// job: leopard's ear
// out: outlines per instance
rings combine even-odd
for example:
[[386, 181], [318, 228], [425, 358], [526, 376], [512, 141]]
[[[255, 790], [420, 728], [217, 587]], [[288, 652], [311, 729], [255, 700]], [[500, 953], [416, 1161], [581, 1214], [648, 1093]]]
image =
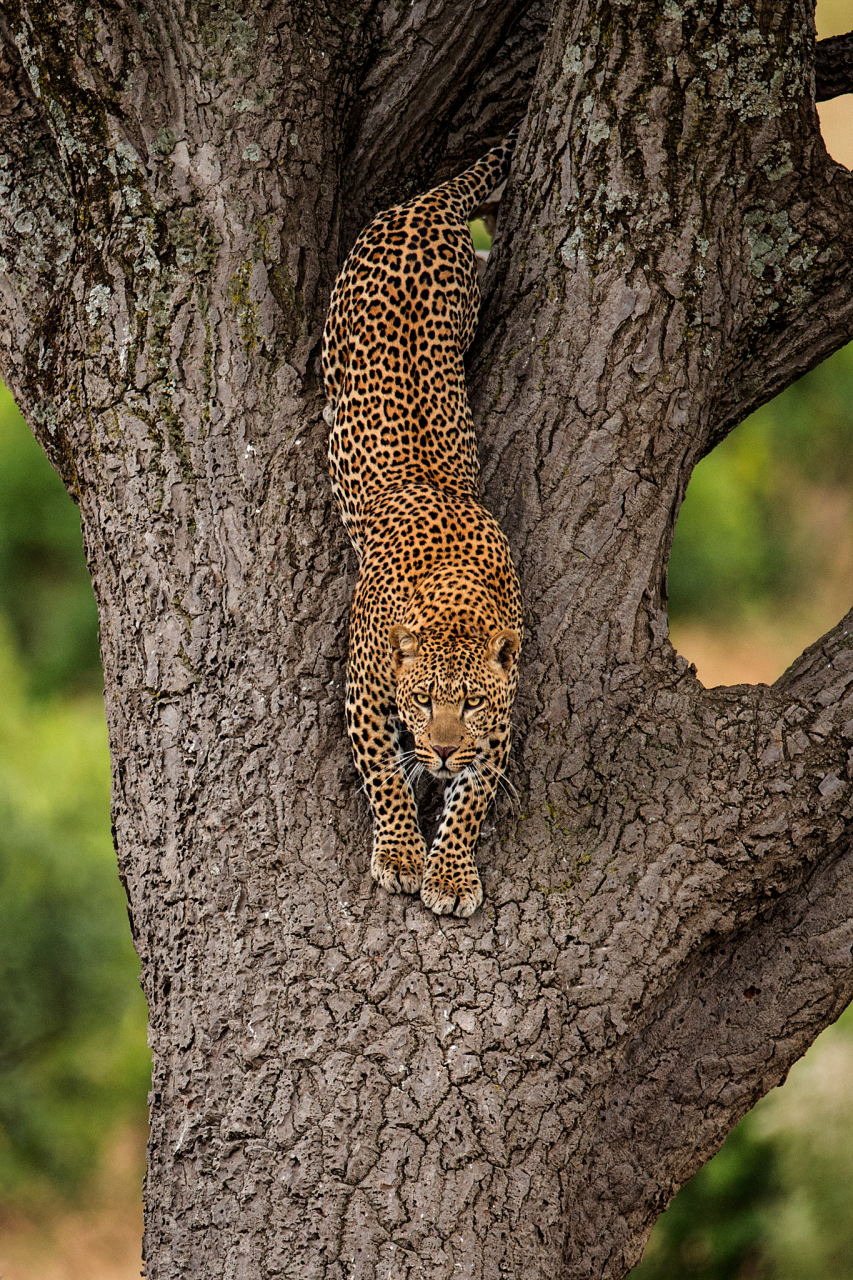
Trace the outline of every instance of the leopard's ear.
[[392, 664], [395, 676], [399, 674], [404, 666], [412, 664], [417, 656], [419, 645], [417, 635], [400, 625], [395, 625], [390, 628], [389, 637], [391, 648]]
[[510, 629], [501, 629], [491, 633], [488, 638], [486, 648], [486, 655], [487, 661], [497, 668], [504, 677], [508, 674], [514, 657], [520, 646], [520, 637], [517, 631]]

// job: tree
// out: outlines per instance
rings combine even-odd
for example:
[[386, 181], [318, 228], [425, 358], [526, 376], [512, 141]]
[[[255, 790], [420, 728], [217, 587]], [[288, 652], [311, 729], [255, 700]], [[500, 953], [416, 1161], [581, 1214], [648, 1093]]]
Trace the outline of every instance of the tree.
[[[665, 574], [672, 529], [693, 465], [746, 414], [853, 336], [851, 176], [825, 155], [813, 107], [814, 26], [807, 2], [573, 3], [489, 6], [310, 3], [268, 7], [128, 5], [100, 0], [18, 7], [12, 0], [3, 24], [3, 373], [80, 508], [99, 608], [114, 777], [114, 832], [150, 1009], [154, 1064], [146, 1239], [147, 1276], [452, 1277], [623, 1276], [663, 1204], [853, 995], [853, 863], [850, 856], [853, 614], [811, 647], [773, 687], [704, 689], [667, 641]], [[513, 776], [521, 804], [502, 803], [479, 853], [487, 903], [471, 921], [446, 920], [370, 884], [368, 809], [357, 793], [342, 718], [345, 622], [355, 569], [329, 495], [317, 350], [331, 284], [356, 233], [373, 212], [460, 169], [525, 116], [470, 371], [486, 495], [513, 544], [525, 596], [527, 629]], [[845, 41], [833, 45], [834, 94], [851, 64]]]

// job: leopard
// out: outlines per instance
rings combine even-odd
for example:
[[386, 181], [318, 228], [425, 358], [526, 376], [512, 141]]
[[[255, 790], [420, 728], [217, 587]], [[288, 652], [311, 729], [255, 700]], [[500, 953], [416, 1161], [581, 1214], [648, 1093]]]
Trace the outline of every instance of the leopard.
[[[484, 900], [474, 852], [484, 819], [507, 768], [523, 631], [520, 585], [505, 534], [481, 501], [478, 450], [462, 362], [477, 327], [480, 304], [479, 273], [468, 221], [508, 175], [518, 129], [459, 176], [377, 215], [358, 236], [334, 285], [322, 346], [331, 487], [359, 566], [350, 616], [345, 711], [353, 758], [374, 816], [371, 875], [387, 892], [416, 894], [434, 914], [470, 917]], [[424, 774], [444, 784], [444, 802], [435, 837], [428, 849], [419, 821], [414, 786]]]

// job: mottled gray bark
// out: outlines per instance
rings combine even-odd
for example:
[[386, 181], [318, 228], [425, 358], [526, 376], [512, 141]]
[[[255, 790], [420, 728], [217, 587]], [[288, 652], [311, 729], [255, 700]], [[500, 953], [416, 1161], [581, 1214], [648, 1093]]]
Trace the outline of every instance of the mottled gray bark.
[[[850, 741], [853, 736], [853, 614], [809, 651], [774, 687], [705, 690], [666, 639], [665, 570], [674, 522], [692, 467], [742, 416], [853, 335], [851, 177], [824, 154], [811, 95], [814, 42], [809, 6], [797, 3], [559, 4], [546, 34], [543, 6], [369, 5], [228, 8], [66, 2], [50, 9], [7, 6], [0, 93], [4, 146], [2, 371], [80, 505], [101, 616], [117, 842], [150, 1009], [154, 1066], [145, 1245], [148, 1277], [451, 1278], [623, 1276], [661, 1206], [853, 995]], [[479, 855], [487, 902], [471, 921], [437, 919], [411, 897], [389, 897], [369, 881], [369, 814], [355, 784], [340, 708], [353, 564], [329, 496], [317, 355], [328, 292], [346, 249], [369, 213], [477, 152], [527, 108], [471, 371], [487, 498], [511, 537], [524, 587], [527, 635], [512, 777], [521, 801], [500, 801]]]

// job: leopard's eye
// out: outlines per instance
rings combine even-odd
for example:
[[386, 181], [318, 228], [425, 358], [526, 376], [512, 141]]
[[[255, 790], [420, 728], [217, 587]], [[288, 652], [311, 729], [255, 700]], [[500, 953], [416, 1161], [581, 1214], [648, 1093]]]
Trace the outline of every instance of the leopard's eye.
[[479, 709], [485, 704], [486, 700], [483, 695], [473, 695], [465, 698], [464, 710], [475, 710]]
[[431, 698], [429, 694], [421, 691], [413, 692], [413, 701], [418, 705], [424, 708], [429, 708], [431, 705]]

